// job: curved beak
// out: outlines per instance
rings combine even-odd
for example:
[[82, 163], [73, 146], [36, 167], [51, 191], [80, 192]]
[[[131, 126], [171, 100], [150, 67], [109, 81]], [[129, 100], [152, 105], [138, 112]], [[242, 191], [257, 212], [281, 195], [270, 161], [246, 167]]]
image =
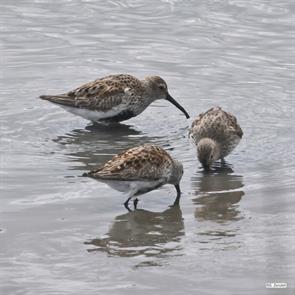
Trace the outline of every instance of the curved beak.
[[186, 111], [173, 97], [172, 98], [168, 92], [167, 97], [166, 99], [170, 102], [181, 111], [183, 112], [187, 119], [191, 117], [189, 115]]

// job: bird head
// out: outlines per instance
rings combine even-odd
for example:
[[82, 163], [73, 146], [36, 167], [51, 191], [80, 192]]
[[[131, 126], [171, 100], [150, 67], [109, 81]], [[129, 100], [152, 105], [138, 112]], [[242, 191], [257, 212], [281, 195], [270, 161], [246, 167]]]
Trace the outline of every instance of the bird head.
[[171, 103], [181, 111], [183, 112], [187, 119], [191, 117], [189, 115], [186, 111], [169, 93], [167, 84], [161, 77], [157, 76], [149, 76], [144, 79], [144, 81], [147, 86], [149, 96], [154, 100], [163, 99], [167, 100]]
[[215, 140], [208, 138], [203, 138], [198, 142], [197, 147], [198, 158], [202, 165], [205, 170], [209, 170], [214, 162], [219, 159], [220, 155], [220, 150], [219, 146]]
[[169, 183], [174, 185], [178, 185], [180, 182], [184, 172], [183, 170], [183, 166], [181, 162], [176, 160], [174, 160], [173, 165], [172, 171], [171, 175], [169, 179]]

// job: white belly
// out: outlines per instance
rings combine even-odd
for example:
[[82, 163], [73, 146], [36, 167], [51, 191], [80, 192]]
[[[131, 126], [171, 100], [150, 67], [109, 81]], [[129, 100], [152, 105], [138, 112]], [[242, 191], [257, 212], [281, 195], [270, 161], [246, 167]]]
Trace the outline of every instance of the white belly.
[[118, 191], [127, 193], [131, 195], [133, 195], [139, 192], [139, 191], [146, 190], [148, 191], [152, 190], [157, 187], [162, 183], [162, 180], [150, 181], [129, 181], [109, 180], [100, 180], [108, 185], [112, 188]]
[[58, 105], [63, 108], [67, 111], [71, 113], [82, 117], [88, 120], [93, 121], [98, 121], [103, 119], [112, 117], [118, 115], [122, 110], [123, 112], [124, 108], [123, 106], [119, 106], [115, 107], [110, 110], [105, 112], [101, 111], [95, 111], [81, 108], [71, 107], [62, 105]]

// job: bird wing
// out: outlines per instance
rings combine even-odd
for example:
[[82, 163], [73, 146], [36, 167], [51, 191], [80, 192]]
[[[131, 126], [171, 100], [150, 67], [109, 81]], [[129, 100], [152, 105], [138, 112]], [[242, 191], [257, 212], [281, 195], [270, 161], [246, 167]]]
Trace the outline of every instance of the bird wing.
[[126, 104], [125, 99], [128, 92], [136, 86], [140, 85], [140, 81], [134, 77], [129, 75], [121, 74], [119, 75], [111, 75], [85, 84], [67, 93], [59, 95], [44, 95], [39, 97], [41, 98], [62, 105], [80, 108], [85, 108], [91, 110], [103, 111], [105, 112], [121, 104]]
[[226, 112], [219, 107], [214, 107], [201, 114], [193, 121], [192, 126], [190, 130], [190, 135], [197, 143], [202, 137], [207, 136], [214, 138], [219, 138], [220, 134], [227, 133], [232, 135], [236, 135], [242, 138], [243, 132], [240, 126], [237, 122], [236, 117], [230, 113]]
[[226, 112], [224, 111], [225, 116], [227, 116], [228, 128], [228, 132], [235, 134], [241, 138], [242, 138], [243, 134], [243, 132], [240, 126], [237, 122], [237, 120], [235, 116], [228, 112]]
[[142, 146], [138, 147], [135, 147], [115, 156], [101, 167], [86, 174], [85, 176], [89, 176], [95, 178], [101, 179], [120, 180], [156, 180], [165, 179], [169, 173], [169, 169], [171, 166], [171, 157], [162, 149], [156, 146]]
[[202, 125], [201, 123], [203, 118], [205, 114], [209, 112], [211, 109], [206, 112], [202, 113], [200, 113], [192, 123], [191, 127], [189, 131], [189, 136], [196, 142], [198, 142], [201, 137], [201, 131]]

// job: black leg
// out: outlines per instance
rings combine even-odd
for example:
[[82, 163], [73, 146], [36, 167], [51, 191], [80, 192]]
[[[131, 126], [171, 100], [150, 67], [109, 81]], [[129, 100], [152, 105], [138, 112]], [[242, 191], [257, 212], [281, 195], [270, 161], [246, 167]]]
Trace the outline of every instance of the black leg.
[[210, 170], [210, 166], [207, 164], [202, 164], [203, 168], [205, 172], [209, 172]]
[[173, 206], [179, 206], [179, 204], [181, 193], [179, 184], [177, 185], [175, 185], [176, 191], [177, 191], [177, 195], [175, 200]]
[[137, 209], [138, 199], [136, 199], [138, 198], [134, 199], [133, 203], [134, 205], [134, 209]]
[[130, 212], [132, 211], [129, 207], [129, 205], [128, 205], [131, 198], [130, 196], [125, 202], [124, 205], [126, 209]]

